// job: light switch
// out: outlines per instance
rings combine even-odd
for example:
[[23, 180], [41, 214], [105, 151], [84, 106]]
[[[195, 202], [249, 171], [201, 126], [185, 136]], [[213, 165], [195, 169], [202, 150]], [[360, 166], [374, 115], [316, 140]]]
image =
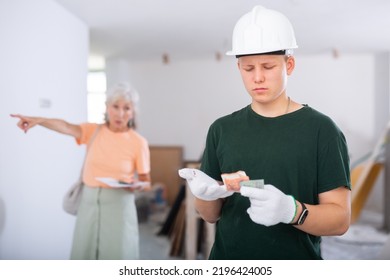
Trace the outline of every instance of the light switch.
[[46, 98], [40, 98], [39, 101], [39, 107], [42, 108], [50, 108], [51, 106], [51, 100]]

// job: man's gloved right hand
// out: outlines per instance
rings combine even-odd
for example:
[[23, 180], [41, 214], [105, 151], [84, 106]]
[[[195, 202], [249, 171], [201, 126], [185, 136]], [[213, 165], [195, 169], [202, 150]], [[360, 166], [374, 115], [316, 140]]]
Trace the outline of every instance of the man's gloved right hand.
[[228, 191], [225, 185], [221, 185], [215, 180], [203, 172], [197, 169], [189, 168], [184, 168], [179, 170], [179, 176], [187, 180], [187, 181], [192, 193], [198, 198], [202, 200], [209, 201], [216, 200], [220, 198], [224, 198], [229, 196], [233, 194], [233, 191]]

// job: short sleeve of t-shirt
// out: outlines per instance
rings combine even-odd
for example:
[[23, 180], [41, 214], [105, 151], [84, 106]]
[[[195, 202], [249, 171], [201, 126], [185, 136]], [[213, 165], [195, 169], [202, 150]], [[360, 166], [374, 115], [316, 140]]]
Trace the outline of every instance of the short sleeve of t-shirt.
[[88, 144], [88, 143], [98, 126], [98, 124], [92, 123], [82, 123], [81, 125], [80, 123], [81, 130], [81, 134], [80, 138], [75, 139], [77, 144], [81, 145], [82, 144]]
[[139, 174], [146, 174], [150, 172], [150, 152], [148, 143], [146, 139], [142, 138], [142, 141], [140, 141], [140, 146], [138, 150], [138, 154], [136, 160], [136, 169], [138, 173]]
[[318, 162], [318, 179], [319, 193], [325, 192], [330, 190], [337, 186], [344, 186], [350, 189], [351, 187], [350, 180], [349, 159], [346, 140], [343, 134], [333, 122], [331, 121], [325, 124], [321, 130], [322, 137], [318, 138], [324, 140], [319, 143]]

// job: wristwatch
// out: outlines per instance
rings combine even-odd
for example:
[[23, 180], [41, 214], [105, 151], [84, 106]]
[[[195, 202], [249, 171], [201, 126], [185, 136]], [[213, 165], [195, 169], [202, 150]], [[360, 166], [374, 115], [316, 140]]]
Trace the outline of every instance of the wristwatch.
[[305, 204], [299, 201], [297, 201], [301, 204], [302, 208], [302, 211], [297, 221], [291, 225], [302, 225], [304, 222], [309, 213], [309, 211], [306, 207]]

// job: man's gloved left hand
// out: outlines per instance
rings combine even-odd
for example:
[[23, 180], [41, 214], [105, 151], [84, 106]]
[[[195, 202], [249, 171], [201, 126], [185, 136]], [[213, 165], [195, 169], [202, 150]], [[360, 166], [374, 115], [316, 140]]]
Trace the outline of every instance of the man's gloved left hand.
[[179, 170], [179, 176], [187, 180], [189, 186], [192, 193], [198, 198], [203, 200], [208, 201], [216, 200], [220, 198], [224, 198], [230, 196], [235, 192], [231, 191], [228, 191], [225, 185], [221, 185], [215, 180], [200, 170], [196, 169], [188, 168], [184, 168]]
[[253, 222], [267, 226], [275, 225], [282, 222], [287, 224], [292, 222], [296, 214], [296, 203], [294, 197], [287, 195], [272, 185], [264, 185], [264, 189], [241, 186], [241, 195], [248, 197], [250, 201], [250, 207], [246, 210]]

